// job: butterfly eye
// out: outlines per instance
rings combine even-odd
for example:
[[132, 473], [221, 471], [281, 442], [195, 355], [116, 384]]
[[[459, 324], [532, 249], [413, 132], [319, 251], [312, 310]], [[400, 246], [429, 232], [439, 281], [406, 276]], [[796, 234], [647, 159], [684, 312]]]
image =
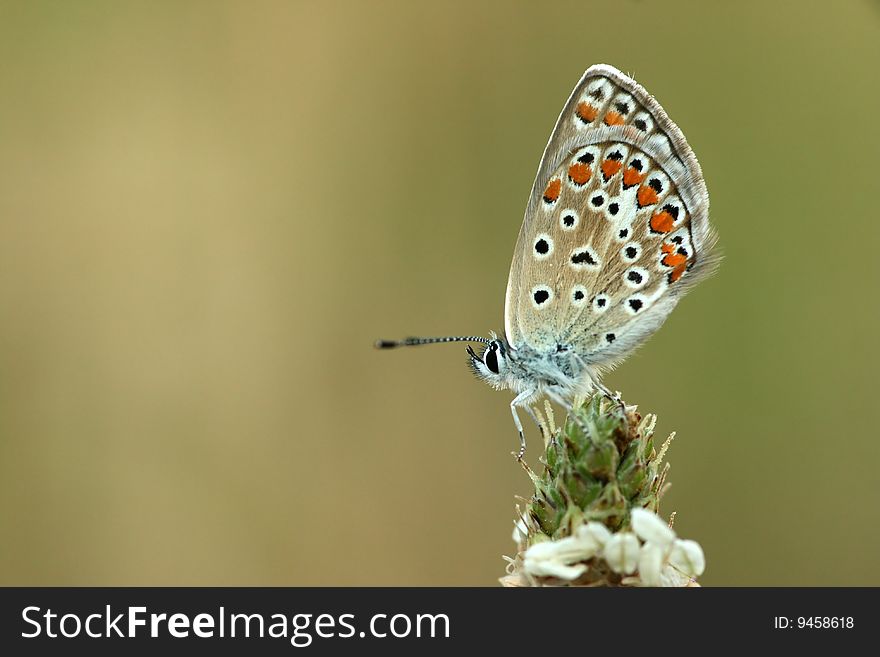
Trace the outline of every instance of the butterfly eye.
[[489, 370], [495, 374], [499, 374], [500, 370], [498, 356], [498, 345], [493, 342], [487, 348], [483, 359], [486, 366]]

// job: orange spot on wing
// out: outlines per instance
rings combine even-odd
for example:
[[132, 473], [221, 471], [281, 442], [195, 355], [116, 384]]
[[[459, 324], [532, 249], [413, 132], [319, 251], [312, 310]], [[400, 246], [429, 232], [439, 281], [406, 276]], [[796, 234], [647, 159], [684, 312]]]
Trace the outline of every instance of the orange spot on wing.
[[664, 254], [668, 254], [673, 252], [674, 248], [674, 245], [670, 243], [663, 243], [661, 246], [661, 250]]
[[606, 181], [618, 172], [622, 167], [622, 162], [619, 160], [615, 160], [607, 159], [603, 161], [601, 166], [604, 177]]
[[659, 233], [667, 233], [671, 231], [673, 227], [674, 219], [672, 215], [664, 209], [663, 211], [656, 213], [651, 217], [650, 226], [653, 231]]
[[669, 282], [672, 283], [676, 282], [684, 273], [686, 271], [687, 265], [683, 263], [679, 265], [670, 273], [669, 278]]
[[591, 167], [585, 163], [577, 162], [570, 167], [568, 173], [570, 179], [577, 185], [583, 185], [587, 183], [592, 175]]
[[678, 267], [684, 265], [687, 261], [687, 257], [681, 254], [677, 253], [667, 253], [661, 261], [663, 265], [670, 267]]
[[604, 118], [604, 123], [609, 126], [618, 125], [623, 125], [625, 122], [623, 116], [619, 113], [612, 110], [607, 112]]
[[559, 199], [561, 187], [561, 179], [556, 178], [551, 180], [546, 189], [543, 196], [544, 201], [548, 203], [552, 203]]
[[642, 185], [639, 189], [637, 195], [637, 199], [639, 207], [643, 207], [655, 204], [658, 202], [658, 196], [656, 191], [649, 186]]
[[577, 116], [583, 121], [587, 123], [594, 121], [598, 114], [598, 109], [584, 100], [577, 105], [576, 112]]
[[626, 187], [631, 187], [642, 182], [646, 175], [641, 173], [633, 167], [628, 167], [624, 173], [623, 180], [623, 185]]

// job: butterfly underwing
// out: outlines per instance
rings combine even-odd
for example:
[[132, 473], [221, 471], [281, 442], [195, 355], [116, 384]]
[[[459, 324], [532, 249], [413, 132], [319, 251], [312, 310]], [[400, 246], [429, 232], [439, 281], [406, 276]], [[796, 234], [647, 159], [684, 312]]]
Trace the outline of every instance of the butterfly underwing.
[[600, 381], [602, 372], [616, 365], [655, 332], [687, 291], [713, 271], [718, 261], [712, 250], [717, 237], [708, 220], [709, 199], [701, 168], [685, 137], [656, 100], [640, 84], [610, 65], [592, 65], [583, 75], [562, 110], [539, 165], [513, 255], [506, 292], [504, 337], [408, 338], [402, 341], [381, 341], [376, 345], [383, 348], [455, 341], [479, 342], [485, 345], [480, 354], [468, 345], [469, 362], [477, 376], [496, 388], [515, 391], [511, 409], [522, 442], [524, 433], [516, 411], [544, 395], [563, 405], [596, 389], [612, 396]]

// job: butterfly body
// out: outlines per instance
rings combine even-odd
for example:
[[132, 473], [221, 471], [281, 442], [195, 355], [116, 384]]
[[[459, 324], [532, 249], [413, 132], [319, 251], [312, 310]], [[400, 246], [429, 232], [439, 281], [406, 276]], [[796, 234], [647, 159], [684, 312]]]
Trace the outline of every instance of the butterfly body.
[[590, 391], [597, 374], [583, 359], [569, 347], [561, 344], [551, 351], [541, 351], [527, 345], [515, 349], [505, 340], [493, 336], [482, 355], [471, 353], [471, 366], [477, 376], [497, 390], [509, 389], [521, 396], [518, 405], [528, 404], [545, 395], [567, 399], [585, 395]]
[[[515, 410], [544, 395], [564, 405], [596, 388], [610, 395], [600, 381], [601, 373], [619, 363], [658, 329], [683, 295], [713, 270], [717, 261], [712, 251], [716, 236], [708, 220], [708, 195], [699, 164], [683, 134], [649, 92], [614, 67], [596, 64], [584, 73], [562, 110], [539, 165], [511, 263], [505, 302], [505, 336], [478, 340], [486, 345], [480, 355], [468, 346], [471, 366], [477, 376], [498, 389], [509, 389], [517, 393], [510, 407], [522, 439], [522, 428]], [[452, 339], [416, 339], [382, 346], [456, 340]]]

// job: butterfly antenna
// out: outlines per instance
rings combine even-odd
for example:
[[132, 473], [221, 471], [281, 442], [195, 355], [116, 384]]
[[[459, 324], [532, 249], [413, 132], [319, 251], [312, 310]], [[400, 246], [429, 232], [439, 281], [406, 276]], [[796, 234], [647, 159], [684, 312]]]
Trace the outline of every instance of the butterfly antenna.
[[406, 346], [415, 346], [429, 344], [455, 342], [479, 342], [488, 345], [490, 341], [486, 338], [479, 336], [451, 336], [447, 337], [429, 337], [425, 338], [419, 337], [409, 337], [399, 341], [385, 340], [377, 340], [374, 346], [379, 349], [388, 349]]

